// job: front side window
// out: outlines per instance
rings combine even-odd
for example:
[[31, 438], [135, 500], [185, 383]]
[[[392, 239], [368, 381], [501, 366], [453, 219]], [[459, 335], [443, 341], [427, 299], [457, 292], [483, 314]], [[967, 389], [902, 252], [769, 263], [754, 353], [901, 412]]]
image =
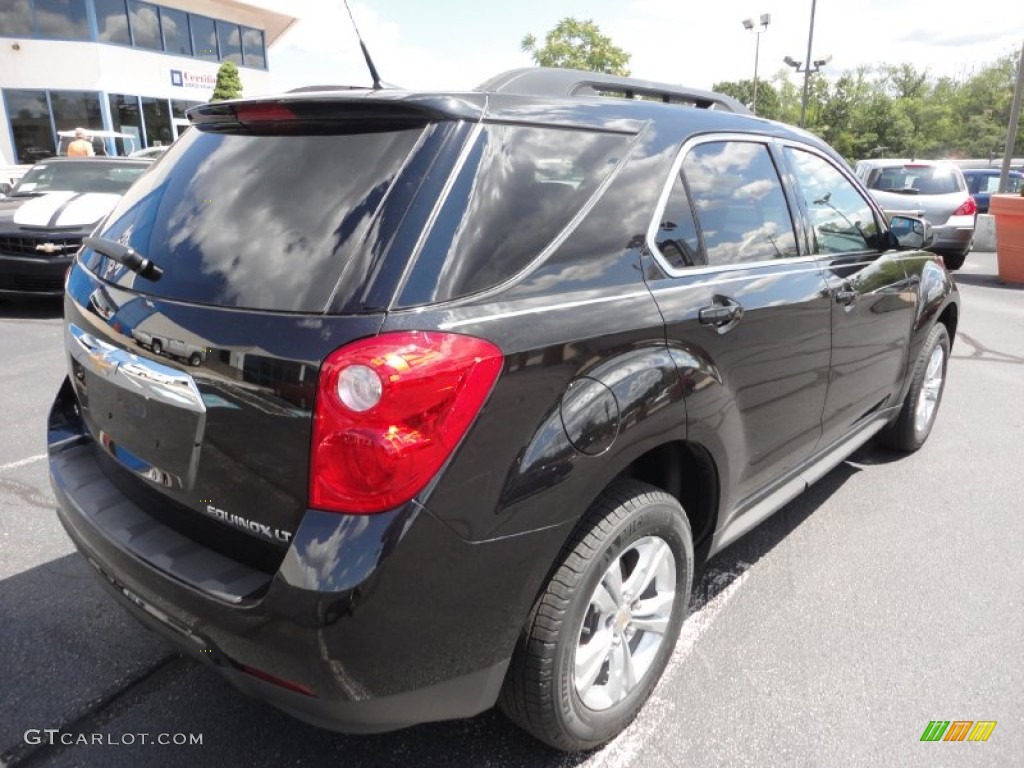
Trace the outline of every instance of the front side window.
[[747, 141], [714, 141], [701, 144], [690, 151], [683, 163], [683, 170], [688, 183], [703, 237], [708, 264], [715, 265], [745, 263], [799, 256], [792, 220], [778, 174], [766, 145]]
[[36, 17], [38, 29], [37, 34], [43, 38], [70, 40], [89, 40], [90, 35], [85, 4], [85, 0], [35, 0]]
[[879, 231], [871, 207], [849, 180], [830, 163], [820, 156], [791, 147], [785, 147], [784, 152], [796, 178], [798, 193], [802, 196], [813, 226], [816, 243], [815, 252], [830, 254], [870, 250]]

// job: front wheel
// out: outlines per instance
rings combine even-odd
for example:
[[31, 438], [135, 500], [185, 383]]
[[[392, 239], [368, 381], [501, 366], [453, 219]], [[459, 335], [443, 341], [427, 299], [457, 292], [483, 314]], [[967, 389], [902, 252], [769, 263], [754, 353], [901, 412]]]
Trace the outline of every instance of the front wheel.
[[688, 519], [678, 501], [667, 493], [631, 479], [616, 482], [598, 498], [563, 552], [563, 558], [534, 607], [513, 656], [499, 704], [513, 721], [542, 741], [564, 751], [579, 751], [597, 747], [614, 737], [630, 723], [654, 689], [671, 654], [688, 609], [693, 576], [693, 547]]
[[923, 445], [931, 432], [944, 390], [947, 366], [951, 347], [948, 333], [943, 323], [937, 323], [931, 330], [917, 359], [911, 385], [897, 419], [879, 434], [879, 441], [892, 448], [907, 452], [916, 451]]

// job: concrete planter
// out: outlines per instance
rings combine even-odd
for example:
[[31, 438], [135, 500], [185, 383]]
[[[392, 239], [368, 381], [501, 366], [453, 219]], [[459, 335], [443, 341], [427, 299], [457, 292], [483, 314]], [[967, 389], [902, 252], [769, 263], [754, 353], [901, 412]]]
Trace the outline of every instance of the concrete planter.
[[996, 217], [996, 231], [998, 274], [1000, 280], [1007, 283], [1024, 284], [1024, 196], [1007, 194], [995, 194], [991, 196], [989, 212]]

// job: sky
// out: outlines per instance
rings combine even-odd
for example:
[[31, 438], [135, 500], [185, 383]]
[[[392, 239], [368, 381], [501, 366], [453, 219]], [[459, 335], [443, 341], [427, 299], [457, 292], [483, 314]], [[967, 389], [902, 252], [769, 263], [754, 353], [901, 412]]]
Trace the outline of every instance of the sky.
[[[769, 79], [785, 67], [783, 57], [805, 60], [812, 0], [527, 0], [460, 2], [453, 0], [350, 0], [352, 11], [384, 82], [415, 89], [469, 89], [504, 70], [533, 64], [528, 55], [520, 51], [521, 38], [531, 32], [540, 39], [565, 16], [593, 20], [614, 43], [633, 55], [629, 67], [635, 77], [709, 89], [716, 81], [752, 78], [757, 35], [743, 28], [742, 21], [769, 12], [772, 21], [760, 39], [759, 77]], [[974, 4], [961, 0], [817, 0], [811, 60], [833, 56], [825, 72], [832, 77], [862, 65], [911, 63], [937, 76], [965, 77], [1006, 53], [1018, 54], [1024, 38], [1024, 4], [1017, 0]], [[341, 0], [256, 0], [259, 5], [279, 9], [300, 19], [270, 51], [270, 68], [275, 91], [310, 84], [369, 84], [369, 76]]]

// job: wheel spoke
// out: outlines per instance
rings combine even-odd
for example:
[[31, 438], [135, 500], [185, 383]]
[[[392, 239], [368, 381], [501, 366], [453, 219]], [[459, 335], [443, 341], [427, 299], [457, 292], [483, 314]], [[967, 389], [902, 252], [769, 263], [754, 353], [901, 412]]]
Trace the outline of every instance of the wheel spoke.
[[601, 583], [612, 599], [616, 607], [622, 606], [622, 589], [621, 566], [621, 561], [617, 559], [606, 572]]
[[641, 601], [633, 614], [632, 625], [635, 629], [652, 632], [658, 634], [665, 635], [675, 596], [674, 592], [660, 592], [654, 597]]
[[668, 545], [662, 539], [655, 539], [653, 543], [640, 550], [640, 558], [632, 573], [623, 586], [624, 592], [631, 594], [634, 600], [645, 592], [656, 575], [659, 568], [671, 551]]
[[618, 606], [615, 600], [604, 584], [599, 584], [591, 600], [591, 604], [597, 609], [599, 617], [602, 617], [616, 613]]
[[624, 638], [620, 638], [620, 642], [612, 647], [612, 671], [611, 678], [617, 679], [617, 684], [612, 687], [610, 678], [609, 693], [613, 701], [618, 701], [625, 697], [636, 685], [636, 675], [631, 651], [628, 643]]
[[593, 636], [588, 643], [577, 646], [575, 657], [575, 682], [578, 694], [583, 698], [594, 684], [610, 654], [612, 647], [613, 634], [609, 631], [602, 631]]

